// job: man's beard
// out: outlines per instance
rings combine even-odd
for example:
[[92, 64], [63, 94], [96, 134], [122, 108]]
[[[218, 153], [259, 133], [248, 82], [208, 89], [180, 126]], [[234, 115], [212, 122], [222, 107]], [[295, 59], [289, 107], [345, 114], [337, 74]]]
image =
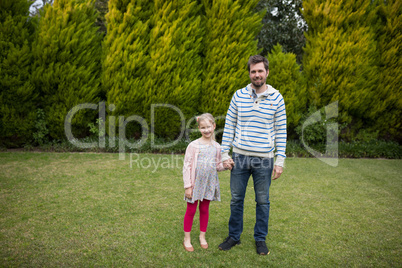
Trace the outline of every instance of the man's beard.
[[258, 88], [264, 85], [265, 83], [265, 81], [263, 80], [261, 80], [257, 82], [254, 81], [250, 82], [254, 85], [253, 86]]

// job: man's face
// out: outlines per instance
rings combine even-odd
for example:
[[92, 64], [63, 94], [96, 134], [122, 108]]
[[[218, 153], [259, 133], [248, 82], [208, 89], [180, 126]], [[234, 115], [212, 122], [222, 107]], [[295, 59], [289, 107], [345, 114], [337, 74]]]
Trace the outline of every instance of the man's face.
[[251, 82], [255, 88], [259, 88], [265, 84], [269, 73], [269, 71], [265, 70], [263, 61], [259, 63], [250, 65], [250, 70], [249, 74]]

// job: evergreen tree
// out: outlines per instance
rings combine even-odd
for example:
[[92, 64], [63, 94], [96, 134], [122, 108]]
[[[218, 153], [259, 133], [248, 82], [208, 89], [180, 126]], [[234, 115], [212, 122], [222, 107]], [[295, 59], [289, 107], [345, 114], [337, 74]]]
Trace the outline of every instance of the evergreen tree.
[[302, 115], [306, 111], [307, 97], [300, 70], [300, 66], [296, 63], [296, 55], [292, 53], [283, 53], [282, 48], [279, 44], [274, 46], [270, 54], [268, 54], [269, 66], [269, 75], [267, 81], [267, 83], [271, 85], [276, 89], [280, 91], [284, 98], [286, 106], [288, 136], [291, 137], [296, 138], [295, 133], [295, 129], [298, 125]]
[[256, 9], [257, 11], [261, 10], [265, 10], [267, 11], [262, 21], [263, 25], [261, 30], [258, 35], [258, 48], [262, 49], [262, 54], [264, 55], [268, 54], [275, 45], [279, 43], [284, 51], [294, 53], [298, 62], [301, 62], [303, 53], [303, 49], [305, 42], [304, 32], [307, 31], [307, 25], [303, 18], [302, 10], [302, 0], [263, 0], [258, 3]]
[[[226, 114], [230, 100], [236, 90], [246, 86], [249, 82], [247, 67], [248, 58], [253, 55], [258, 54], [256, 37], [261, 28], [261, 21], [264, 14], [253, 12], [259, 0], [243, 1], [224, 0], [218, 1], [212, 1], [204, 0], [206, 26], [205, 27], [203, 77], [200, 112], [209, 112], [216, 116], [223, 116]], [[223, 125], [221, 120], [217, 126]]]
[[26, 0], [2, 0], [0, 3], [0, 146], [21, 146], [32, 139], [32, 134], [35, 122], [36, 102], [37, 95], [29, 79], [32, 63], [30, 44], [31, 43], [34, 30], [31, 18], [29, 18], [29, 8], [32, 3]]
[[[75, 105], [86, 103], [98, 103], [100, 90], [99, 83], [101, 48], [101, 37], [95, 24], [97, 14], [91, 1], [55, 0], [53, 5], [46, 5], [41, 15], [36, 37], [33, 44], [34, 70], [32, 76], [32, 80], [40, 92], [40, 104], [44, 111], [46, 116], [51, 137], [59, 139], [65, 137], [64, 130], [64, 121], [67, 114]], [[97, 111], [86, 110], [78, 112], [73, 119], [73, 129], [77, 135], [84, 135], [88, 132], [87, 124], [93, 120]]]
[[[164, 103], [172, 105], [180, 109], [186, 119], [193, 117], [196, 113], [200, 95], [201, 85], [202, 63], [201, 55], [202, 49], [201, 45], [203, 34], [203, 25], [201, 25], [200, 7], [195, 0], [156, 0], [152, 20], [152, 28], [150, 35], [149, 53], [150, 57], [147, 67], [152, 83], [151, 87], [144, 92], [145, 100], [143, 104], [144, 114], [148, 115], [152, 104], [159, 104]], [[159, 136], [173, 138], [180, 132], [181, 120], [180, 115], [169, 107], [159, 107], [155, 109], [155, 134]]]
[[369, 19], [371, 15], [370, 10], [371, 0], [349, 1], [345, 0], [337, 1], [307, 0], [303, 2], [305, 19], [310, 27], [306, 35], [307, 43], [303, 60], [303, 67], [306, 80], [310, 104], [319, 108], [323, 107], [335, 101], [339, 101], [339, 122], [349, 124], [348, 131], [343, 138], [352, 138], [365, 126], [369, 125], [373, 119], [372, 109], [374, 93], [378, 84], [378, 69], [376, 64], [378, 59], [374, 33], [370, 25]]
[[402, 141], [402, 124], [401, 120], [402, 116], [402, 92], [401, 88], [402, 82], [402, 57], [401, 53], [402, 35], [402, 6], [401, 1], [393, 0], [388, 1], [379, 1], [378, 6], [378, 16], [380, 20], [380, 24], [378, 30], [378, 49], [380, 54], [379, 67], [380, 80], [376, 92], [376, 96], [377, 100], [374, 104], [373, 110], [378, 115], [376, 122], [375, 129], [380, 131], [380, 136], [390, 138]]
[[[150, 26], [150, 18], [153, 7], [153, 2], [148, 0], [109, 0], [108, 13], [106, 14], [107, 32], [103, 44], [103, 58], [102, 87], [108, 104], [116, 107], [108, 114], [128, 117], [134, 115], [144, 117], [143, 103], [145, 102], [145, 93], [149, 91], [153, 84], [149, 77], [147, 65], [151, 58], [148, 53]], [[140, 129], [138, 124], [131, 123], [127, 127], [129, 133], [138, 132]]]

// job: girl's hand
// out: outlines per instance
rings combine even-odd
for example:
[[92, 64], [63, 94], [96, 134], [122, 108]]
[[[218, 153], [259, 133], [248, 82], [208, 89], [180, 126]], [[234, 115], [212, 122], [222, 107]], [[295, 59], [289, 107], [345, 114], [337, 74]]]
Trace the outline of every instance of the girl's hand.
[[233, 166], [234, 168], [234, 163], [233, 158], [232, 160], [231, 158], [223, 162], [223, 165], [226, 170], [232, 170]]
[[192, 188], [190, 187], [191, 188], [186, 188], [185, 191], [185, 197], [191, 199], [192, 197]]

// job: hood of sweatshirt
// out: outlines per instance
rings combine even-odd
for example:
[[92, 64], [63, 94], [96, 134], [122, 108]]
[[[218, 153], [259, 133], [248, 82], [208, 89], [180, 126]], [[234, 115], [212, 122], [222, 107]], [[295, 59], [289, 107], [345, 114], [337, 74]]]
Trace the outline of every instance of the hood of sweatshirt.
[[[274, 88], [270, 85], [266, 84], [267, 88], [267, 90], [263, 93], [263, 97], [264, 95], [266, 96], [279, 92], [279, 91]], [[247, 85], [247, 89], [252, 96], [256, 97], [256, 93], [254, 89], [253, 89], [251, 85], [252, 85], [251, 83]]]

